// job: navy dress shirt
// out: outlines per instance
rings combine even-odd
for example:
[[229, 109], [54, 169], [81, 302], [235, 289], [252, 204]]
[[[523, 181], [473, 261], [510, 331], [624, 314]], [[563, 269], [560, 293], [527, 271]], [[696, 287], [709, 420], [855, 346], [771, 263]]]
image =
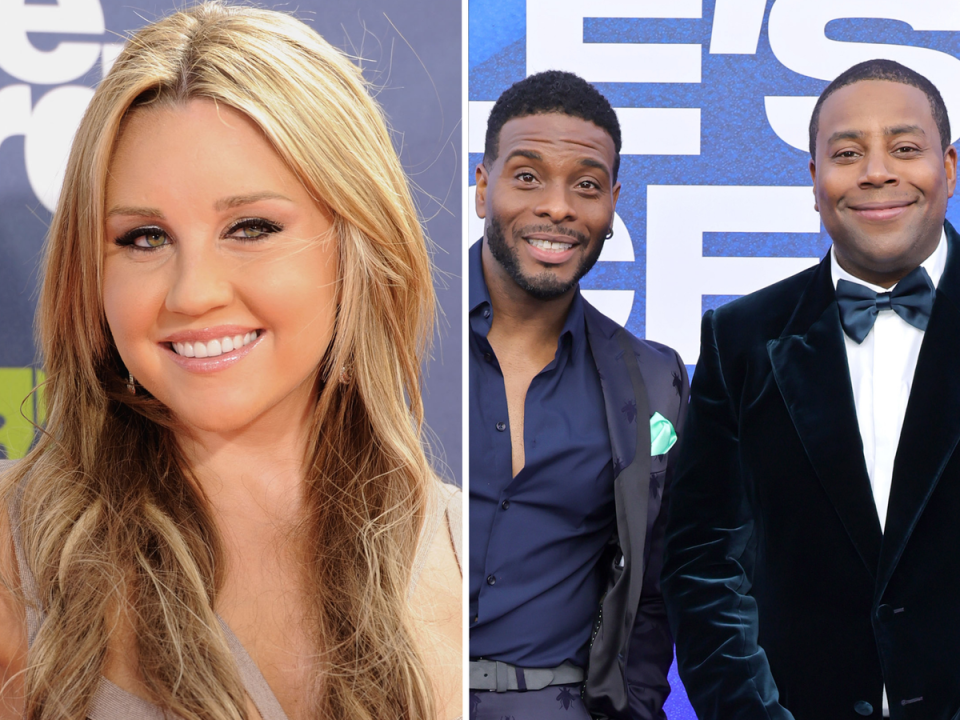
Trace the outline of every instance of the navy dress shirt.
[[470, 655], [507, 662], [523, 667], [554, 667], [568, 660], [586, 668], [590, 636], [606, 581], [598, 562], [616, 527], [611, 449], [600, 379], [587, 339], [582, 298], [578, 288], [559, 339], [555, 358], [532, 381], [525, 399], [524, 431], [525, 467], [513, 478], [511, 436], [503, 375], [487, 336], [492, 323], [492, 308], [481, 265], [481, 241], [469, 250], [470, 364]]

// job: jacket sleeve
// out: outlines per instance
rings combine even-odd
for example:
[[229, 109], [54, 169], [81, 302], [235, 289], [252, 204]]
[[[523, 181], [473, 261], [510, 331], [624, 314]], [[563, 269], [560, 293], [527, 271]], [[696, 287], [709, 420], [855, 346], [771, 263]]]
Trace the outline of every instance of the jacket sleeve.
[[686, 368], [679, 356], [675, 355], [677, 368], [676, 373], [681, 379], [677, 409], [673, 416], [677, 441], [667, 457], [667, 465], [662, 482], [662, 496], [658, 514], [653, 522], [646, 545], [645, 567], [642, 592], [630, 643], [630, 650], [625, 672], [630, 708], [630, 717], [634, 720], [666, 720], [663, 705], [670, 691], [667, 675], [673, 659], [673, 643], [661, 590], [660, 582], [670, 489], [683, 433], [689, 390]]
[[728, 391], [718, 349], [713, 311], [703, 317], [700, 360], [694, 376], [686, 425], [670, 499], [662, 583], [667, 612], [676, 643], [679, 674], [699, 720], [793, 720], [793, 715], [778, 703], [779, 696], [766, 655], [758, 643], [758, 617], [756, 601], [750, 594], [755, 545], [754, 520], [740, 469], [738, 402]]

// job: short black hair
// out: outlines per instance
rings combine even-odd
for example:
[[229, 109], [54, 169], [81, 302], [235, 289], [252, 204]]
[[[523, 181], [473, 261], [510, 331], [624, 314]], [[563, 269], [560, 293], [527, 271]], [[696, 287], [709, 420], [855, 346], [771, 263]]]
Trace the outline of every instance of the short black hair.
[[931, 107], [931, 111], [940, 135], [942, 151], [946, 151], [951, 141], [950, 125], [946, 107], [939, 91], [926, 77], [899, 63], [888, 59], [874, 59], [857, 64], [842, 73], [828, 85], [819, 97], [812, 113], [809, 129], [810, 156], [815, 159], [816, 143], [821, 108], [826, 99], [841, 88], [863, 81], [876, 80], [894, 82], [911, 86], [921, 90], [927, 97]]
[[582, 119], [594, 124], [609, 134], [615, 146], [613, 177], [615, 183], [618, 173], [620, 160], [621, 134], [618, 118], [610, 103], [594, 86], [573, 73], [554, 70], [550, 70], [532, 75], [515, 83], [500, 95], [490, 114], [487, 125], [484, 152], [484, 164], [488, 166], [498, 157], [500, 133], [504, 124], [514, 118], [551, 113], [558, 113]]

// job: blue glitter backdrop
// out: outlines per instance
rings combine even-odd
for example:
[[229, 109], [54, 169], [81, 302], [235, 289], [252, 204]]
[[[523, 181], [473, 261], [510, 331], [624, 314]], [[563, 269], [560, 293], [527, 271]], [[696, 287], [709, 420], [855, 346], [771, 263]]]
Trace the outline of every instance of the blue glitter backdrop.
[[[510, 84], [534, 72], [552, 68], [574, 71], [595, 84], [618, 110], [624, 137], [616, 231], [595, 269], [581, 282], [587, 297], [633, 332], [675, 346], [692, 372], [699, 350], [699, 323], [702, 312], [808, 267], [827, 252], [831, 243], [813, 210], [806, 128], [814, 100], [831, 78], [859, 61], [883, 56], [906, 64], [930, 78], [940, 89], [952, 118], [955, 142], [960, 133], [960, 3], [950, 0], [907, 3], [898, 0], [630, 0], [476, 0], [469, 4], [469, 176], [481, 158], [486, 118], [492, 103]], [[671, 720], [694, 719], [674, 666], [666, 711]], [[482, 221], [472, 217], [468, 244], [482, 235]], [[951, 201], [947, 218], [960, 224], [957, 201]]]

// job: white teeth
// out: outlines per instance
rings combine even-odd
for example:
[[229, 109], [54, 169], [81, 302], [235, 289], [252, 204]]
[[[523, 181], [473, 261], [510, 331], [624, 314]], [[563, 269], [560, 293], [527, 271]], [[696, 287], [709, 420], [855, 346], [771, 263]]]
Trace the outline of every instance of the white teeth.
[[258, 331], [253, 331], [242, 335], [230, 336], [205, 342], [182, 342], [172, 343], [172, 349], [178, 354], [185, 357], [194, 357], [199, 358], [216, 357], [222, 354], [237, 350], [255, 340], [259, 335]]
[[572, 244], [538, 239], [529, 239], [528, 242], [533, 246], [539, 249], [551, 251], [564, 251], [571, 248]]

